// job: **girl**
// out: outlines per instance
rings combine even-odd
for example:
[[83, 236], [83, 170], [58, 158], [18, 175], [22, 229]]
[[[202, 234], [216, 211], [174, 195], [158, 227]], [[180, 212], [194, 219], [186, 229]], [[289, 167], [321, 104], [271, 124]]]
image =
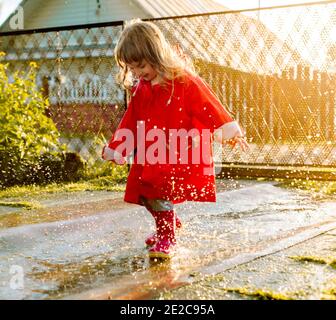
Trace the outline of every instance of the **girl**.
[[[127, 26], [122, 33], [115, 50], [115, 57], [120, 68], [119, 79], [125, 87], [131, 89], [131, 98], [124, 116], [108, 144], [103, 147], [102, 159], [113, 161], [119, 164], [125, 163], [127, 157], [133, 154], [135, 160], [129, 172], [124, 201], [145, 206], [154, 218], [156, 226], [156, 233], [148, 237], [145, 242], [149, 247], [149, 258], [169, 258], [172, 247], [176, 243], [175, 228], [181, 228], [181, 220], [175, 215], [174, 204], [186, 201], [199, 201], [216, 202], [215, 179], [211, 143], [213, 139], [224, 143], [229, 141], [233, 145], [238, 144], [245, 151], [248, 145], [237, 122], [233, 120], [206, 83], [196, 75], [190, 64], [170, 46], [157, 26], [148, 22], [137, 21]], [[138, 82], [132, 87], [134, 77]]]

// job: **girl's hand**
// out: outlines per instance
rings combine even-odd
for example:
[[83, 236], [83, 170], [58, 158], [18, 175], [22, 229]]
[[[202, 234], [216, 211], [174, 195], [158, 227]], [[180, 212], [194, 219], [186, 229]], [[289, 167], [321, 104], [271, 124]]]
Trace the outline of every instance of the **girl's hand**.
[[233, 148], [238, 144], [241, 149], [245, 152], [249, 149], [249, 145], [244, 137], [241, 136], [237, 136], [231, 139], [226, 141], [227, 145], [228, 144]]
[[111, 161], [117, 164], [122, 165], [126, 163], [126, 161], [122, 155], [118, 152], [110, 148], [106, 145], [103, 148], [102, 153], [102, 157], [104, 160]]

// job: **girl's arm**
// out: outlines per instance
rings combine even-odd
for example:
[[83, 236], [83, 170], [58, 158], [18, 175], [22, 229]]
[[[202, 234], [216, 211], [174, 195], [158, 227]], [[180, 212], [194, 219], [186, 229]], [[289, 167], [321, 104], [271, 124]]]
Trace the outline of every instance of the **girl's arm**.
[[111, 148], [107, 145], [105, 145], [102, 150], [102, 157], [103, 159], [108, 161], [112, 161], [118, 164], [124, 164], [126, 161], [124, 157], [117, 151]]
[[249, 147], [244, 137], [244, 135], [237, 121], [235, 121], [221, 103], [212, 90], [200, 77], [191, 77], [187, 90], [188, 106], [192, 115], [214, 134], [214, 140], [223, 143], [227, 143], [233, 146], [237, 144], [245, 151]]
[[233, 121], [225, 124], [219, 128], [215, 130], [214, 135], [214, 141], [218, 142], [222, 144], [228, 144], [234, 147], [238, 144], [240, 148], [244, 151], [246, 151], [250, 148], [239, 125], [237, 121]]
[[104, 146], [102, 152], [102, 158], [105, 160], [112, 161], [118, 164], [124, 164], [126, 161], [126, 157], [130, 155], [134, 151], [136, 144], [135, 140], [136, 138], [136, 115], [134, 107], [134, 103], [132, 99], [131, 100], [122, 119], [107, 145]]

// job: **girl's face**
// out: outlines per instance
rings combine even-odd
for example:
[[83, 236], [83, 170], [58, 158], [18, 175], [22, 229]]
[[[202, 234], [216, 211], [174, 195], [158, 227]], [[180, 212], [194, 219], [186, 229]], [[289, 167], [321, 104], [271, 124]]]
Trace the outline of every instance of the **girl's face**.
[[147, 81], [150, 81], [157, 77], [157, 72], [147, 61], [143, 60], [142, 62], [134, 62], [130, 64], [127, 64], [127, 66], [134, 76], [139, 79], [142, 78]]

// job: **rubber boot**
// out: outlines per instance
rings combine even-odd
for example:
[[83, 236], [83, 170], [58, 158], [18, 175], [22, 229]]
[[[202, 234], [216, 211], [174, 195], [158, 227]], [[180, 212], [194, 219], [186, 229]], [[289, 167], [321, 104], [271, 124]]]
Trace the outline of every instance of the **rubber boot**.
[[[158, 241], [157, 234], [156, 232], [151, 234], [146, 238], [145, 243], [148, 247], [154, 246], [153, 245]], [[175, 221], [175, 227], [176, 229], [180, 229], [182, 226], [182, 225], [181, 221], [177, 215], [176, 214]], [[154, 214], [151, 211], [152, 215]]]
[[172, 209], [172, 211], [167, 211], [157, 212], [154, 214], [155, 216], [157, 232], [157, 241], [153, 247], [149, 251], [149, 258], [155, 258], [166, 259], [170, 258], [171, 248], [176, 242], [175, 233], [175, 213]]

